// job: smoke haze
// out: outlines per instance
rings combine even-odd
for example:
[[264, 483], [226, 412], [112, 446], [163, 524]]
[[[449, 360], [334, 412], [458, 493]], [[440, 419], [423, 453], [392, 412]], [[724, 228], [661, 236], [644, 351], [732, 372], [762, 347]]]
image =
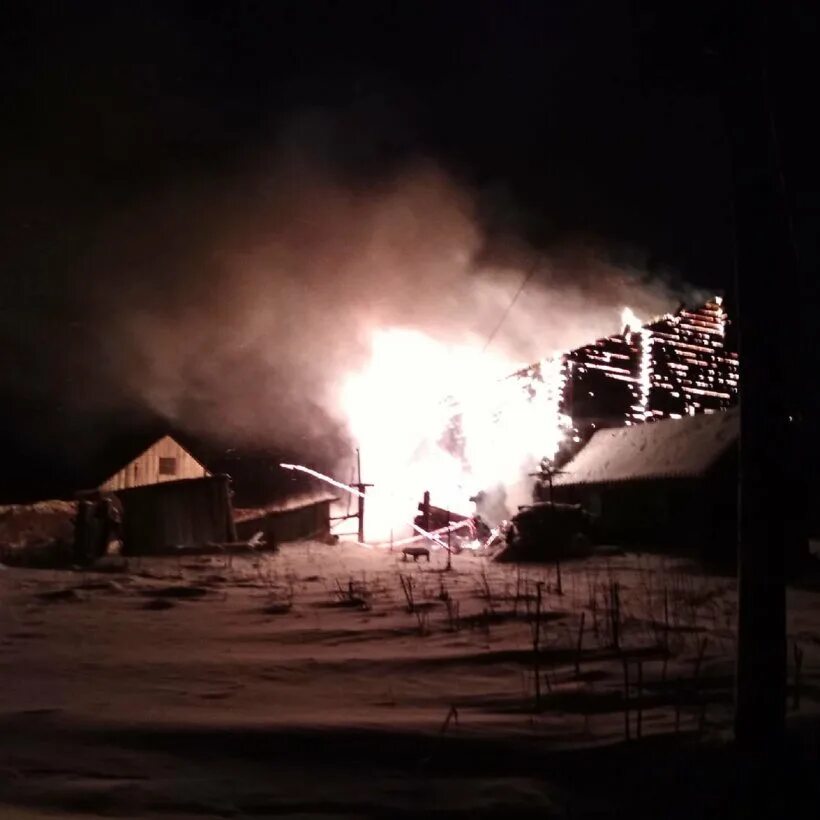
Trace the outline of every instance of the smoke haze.
[[[372, 330], [385, 327], [414, 328], [447, 343], [484, 345], [528, 273], [534, 274], [492, 342], [492, 350], [523, 364], [619, 330], [620, 309], [629, 304], [642, 318], [671, 309], [680, 296], [660, 282], [647, 282], [639, 269], [609, 262], [603, 248], [590, 238], [566, 238], [545, 251], [528, 248], [509, 225], [500, 226], [482, 217], [500, 204], [464, 187], [431, 161], [405, 156], [392, 163], [361, 150], [352, 164], [348, 147], [358, 138], [332, 116], [313, 114], [295, 119], [272, 151], [219, 181], [178, 186], [100, 225], [96, 242], [78, 265], [79, 288], [64, 295], [84, 318], [65, 341], [74, 379], [83, 384], [68, 400], [73, 412], [114, 412], [143, 407], [179, 428], [240, 444], [289, 446], [324, 464], [350, 449], [338, 396], [344, 376], [365, 362]], [[419, 373], [406, 372], [408, 391]]]

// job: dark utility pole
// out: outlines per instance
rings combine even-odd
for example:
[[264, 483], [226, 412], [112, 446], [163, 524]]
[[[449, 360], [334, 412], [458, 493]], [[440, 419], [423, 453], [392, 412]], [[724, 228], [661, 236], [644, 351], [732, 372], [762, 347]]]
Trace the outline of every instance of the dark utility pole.
[[429, 532], [431, 528], [430, 521], [430, 491], [425, 491], [423, 495], [423, 501], [420, 510], [422, 513], [422, 527], [425, 531]]
[[452, 569], [452, 535], [450, 513], [448, 509], [447, 520], [447, 559], [446, 570], [449, 571]]
[[735, 736], [743, 751], [754, 755], [777, 754], [776, 748], [784, 736], [787, 668], [785, 578], [787, 557], [797, 552], [799, 534], [794, 530], [794, 514], [801, 495], [799, 469], [794, 459], [795, 435], [800, 412], [794, 407], [795, 386], [792, 376], [792, 362], [797, 352], [793, 314], [780, 308], [780, 300], [793, 300], [798, 288], [797, 269], [782, 181], [768, 73], [769, 35], [762, 2], [737, 3], [731, 46], [726, 52], [725, 102], [732, 154], [736, 250], [736, 275], [740, 337], [741, 405], [738, 577], [738, 619]]
[[365, 497], [366, 489], [375, 485], [362, 482], [361, 460], [360, 451], [357, 447], [357, 464], [358, 482], [353, 485], [359, 492], [357, 517], [358, 521], [358, 541], [364, 544], [365, 522]]

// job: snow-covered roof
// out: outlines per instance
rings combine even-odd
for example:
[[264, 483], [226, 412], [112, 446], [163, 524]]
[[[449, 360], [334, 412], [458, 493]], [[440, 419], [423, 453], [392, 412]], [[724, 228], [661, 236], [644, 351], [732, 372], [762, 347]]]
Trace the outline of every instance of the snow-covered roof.
[[596, 432], [585, 447], [572, 459], [554, 479], [555, 485], [593, 484], [667, 477], [690, 478], [702, 476], [739, 437], [739, 416], [737, 408], [723, 412], [698, 415], [677, 420], [665, 420]]
[[234, 519], [236, 523], [261, 517], [268, 514], [287, 512], [326, 502], [332, 502], [338, 500], [338, 495], [331, 492], [319, 491], [310, 493], [303, 493], [289, 496], [262, 507], [254, 508], [234, 508]]

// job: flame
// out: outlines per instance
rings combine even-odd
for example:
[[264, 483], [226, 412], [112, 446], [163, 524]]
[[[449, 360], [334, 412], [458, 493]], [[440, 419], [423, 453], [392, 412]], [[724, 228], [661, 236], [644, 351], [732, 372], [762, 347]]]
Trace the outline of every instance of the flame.
[[642, 324], [641, 321], [630, 307], [626, 306], [621, 312], [621, 322], [624, 329], [628, 328], [633, 331], [639, 330]]
[[652, 383], [652, 374], [653, 364], [652, 353], [653, 339], [651, 331], [644, 329], [640, 332], [640, 367], [638, 375], [638, 380], [640, 393], [637, 408], [639, 420], [644, 420], [649, 416], [648, 405]]
[[723, 299], [719, 296], [715, 296], [714, 302], [717, 307], [717, 319], [721, 342], [722, 343], [725, 338], [727, 318], [726, 313], [722, 306]]
[[447, 344], [419, 331], [393, 327], [375, 330], [371, 336], [370, 357], [364, 369], [349, 374], [343, 381], [339, 400], [350, 432], [361, 451], [364, 480], [375, 485], [367, 494], [366, 536], [371, 540], [409, 529], [424, 490], [430, 490], [432, 504], [469, 516], [474, 511], [470, 498], [482, 490], [503, 486], [510, 501], [529, 501], [530, 481], [527, 476], [542, 457], [553, 457], [570, 422], [559, 412], [565, 376], [563, 359], [558, 355], [522, 372], [519, 364], [493, 351], [484, 351], [478, 341], [473, 345]]

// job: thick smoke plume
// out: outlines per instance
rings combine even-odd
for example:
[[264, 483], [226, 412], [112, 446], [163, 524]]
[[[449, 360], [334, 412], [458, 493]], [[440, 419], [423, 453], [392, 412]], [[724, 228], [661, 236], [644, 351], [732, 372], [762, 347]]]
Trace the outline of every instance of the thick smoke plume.
[[[357, 181], [310, 155], [291, 148], [279, 153], [275, 164], [257, 168], [215, 191], [177, 193], [151, 205], [110, 234], [105, 249], [96, 253], [111, 269], [94, 295], [107, 374], [116, 401], [145, 403], [162, 417], [185, 428], [244, 443], [299, 445], [307, 456], [348, 447], [338, 397], [343, 377], [364, 363], [372, 329], [391, 326], [419, 329], [444, 342], [484, 345], [528, 273], [535, 272], [492, 342], [492, 349], [522, 364], [618, 330], [620, 310], [627, 304], [643, 317], [668, 310], [676, 298], [663, 287], [647, 285], [636, 272], [610, 263], [589, 243], [565, 243], [548, 254], [525, 250], [510, 237], [489, 244], [477, 214], [478, 200], [431, 163], [414, 162], [378, 178]], [[424, 360], [404, 374], [407, 392], [423, 382]]]
[[[0, 395], [6, 450], [30, 472], [31, 492], [68, 492], [93, 478], [85, 467], [112, 459], [112, 437], [150, 426], [155, 418], [228, 447], [264, 447], [349, 479], [350, 468], [339, 468], [361, 436], [352, 436], [346, 389], [350, 375], [368, 367], [378, 331], [414, 330], [435, 343], [397, 363], [398, 377], [364, 390], [379, 396], [379, 419], [390, 415], [415, 390], [436, 391], [448, 385], [430, 377], [430, 364], [441, 367], [440, 345], [460, 345], [480, 355], [526, 277], [530, 279], [485, 352], [489, 359], [516, 367], [619, 329], [621, 309], [627, 304], [643, 318], [672, 308], [681, 297], [663, 284], [647, 280], [639, 262], [593, 237], [541, 234], [537, 249], [522, 238], [539, 234], [540, 223], [503, 185], [474, 190], [416, 153], [420, 139], [367, 109], [362, 113], [322, 112], [294, 117], [262, 151], [248, 148], [247, 158], [198, 156], [175, 168], [169, 160], [155, 167], [137, 152], [124, 179], [102, 175], [85, 183], [75, 175], [27, 189], [21, 203], [12, 203], [0, 311]], [[547, 190], [541, 208], [560, 209]], [[16, 496], [21, 477], [8, 479]], [[55, 490], [40, 488], [53, 474]], [[135, 181], [141, 160], [146, 179]], [[470, 367], [490, 371], [473, 358]]]
[[[321, 469], [338, 469], [354, 448], [349, 402], [350, 375], [367, 368], [379, 332], [414, 331], [432, 342], [390, 368], [390, 378], [370, 387], [381, 420], [416, 390], [431, 390], [430, 370], [442, 345], [470, 350], [470, 368], [481, 370], [485, 347], [488, 365], [520, 366], [618, 330], [622, 308], [628, 304], [642, 319], [669, 310], [683, 297], [664, 283], [648, 279], [639, 265], [613, 261], [612, 249], [592, 237], [560, 237], [536, 249], [520, 238], [533, 220], [506, 196], [469, 189], [433, 162], [399, 152], [392, 158], [383, 144], [363, 136], [362, 117], [340, 126], [340, 117], [321, 114], [298, 118], [265, 158], [254, 157], [219, 180], [197, 173], [161, 186], [147, 183], [142, 204], [114, 207], [80, 255], [59, 269], [44, 270], [41, 293], [21, 272], [20, 311], [0, 314], [0, 335], [11, 358], [0, 386], [16, 402], [32, 406], [32, 439], [79, 462], [103, 448], [107, 431], [151, 416], [223, 444], [284, 450]], [[448, 386], [439, 377], [434, 390]]]

